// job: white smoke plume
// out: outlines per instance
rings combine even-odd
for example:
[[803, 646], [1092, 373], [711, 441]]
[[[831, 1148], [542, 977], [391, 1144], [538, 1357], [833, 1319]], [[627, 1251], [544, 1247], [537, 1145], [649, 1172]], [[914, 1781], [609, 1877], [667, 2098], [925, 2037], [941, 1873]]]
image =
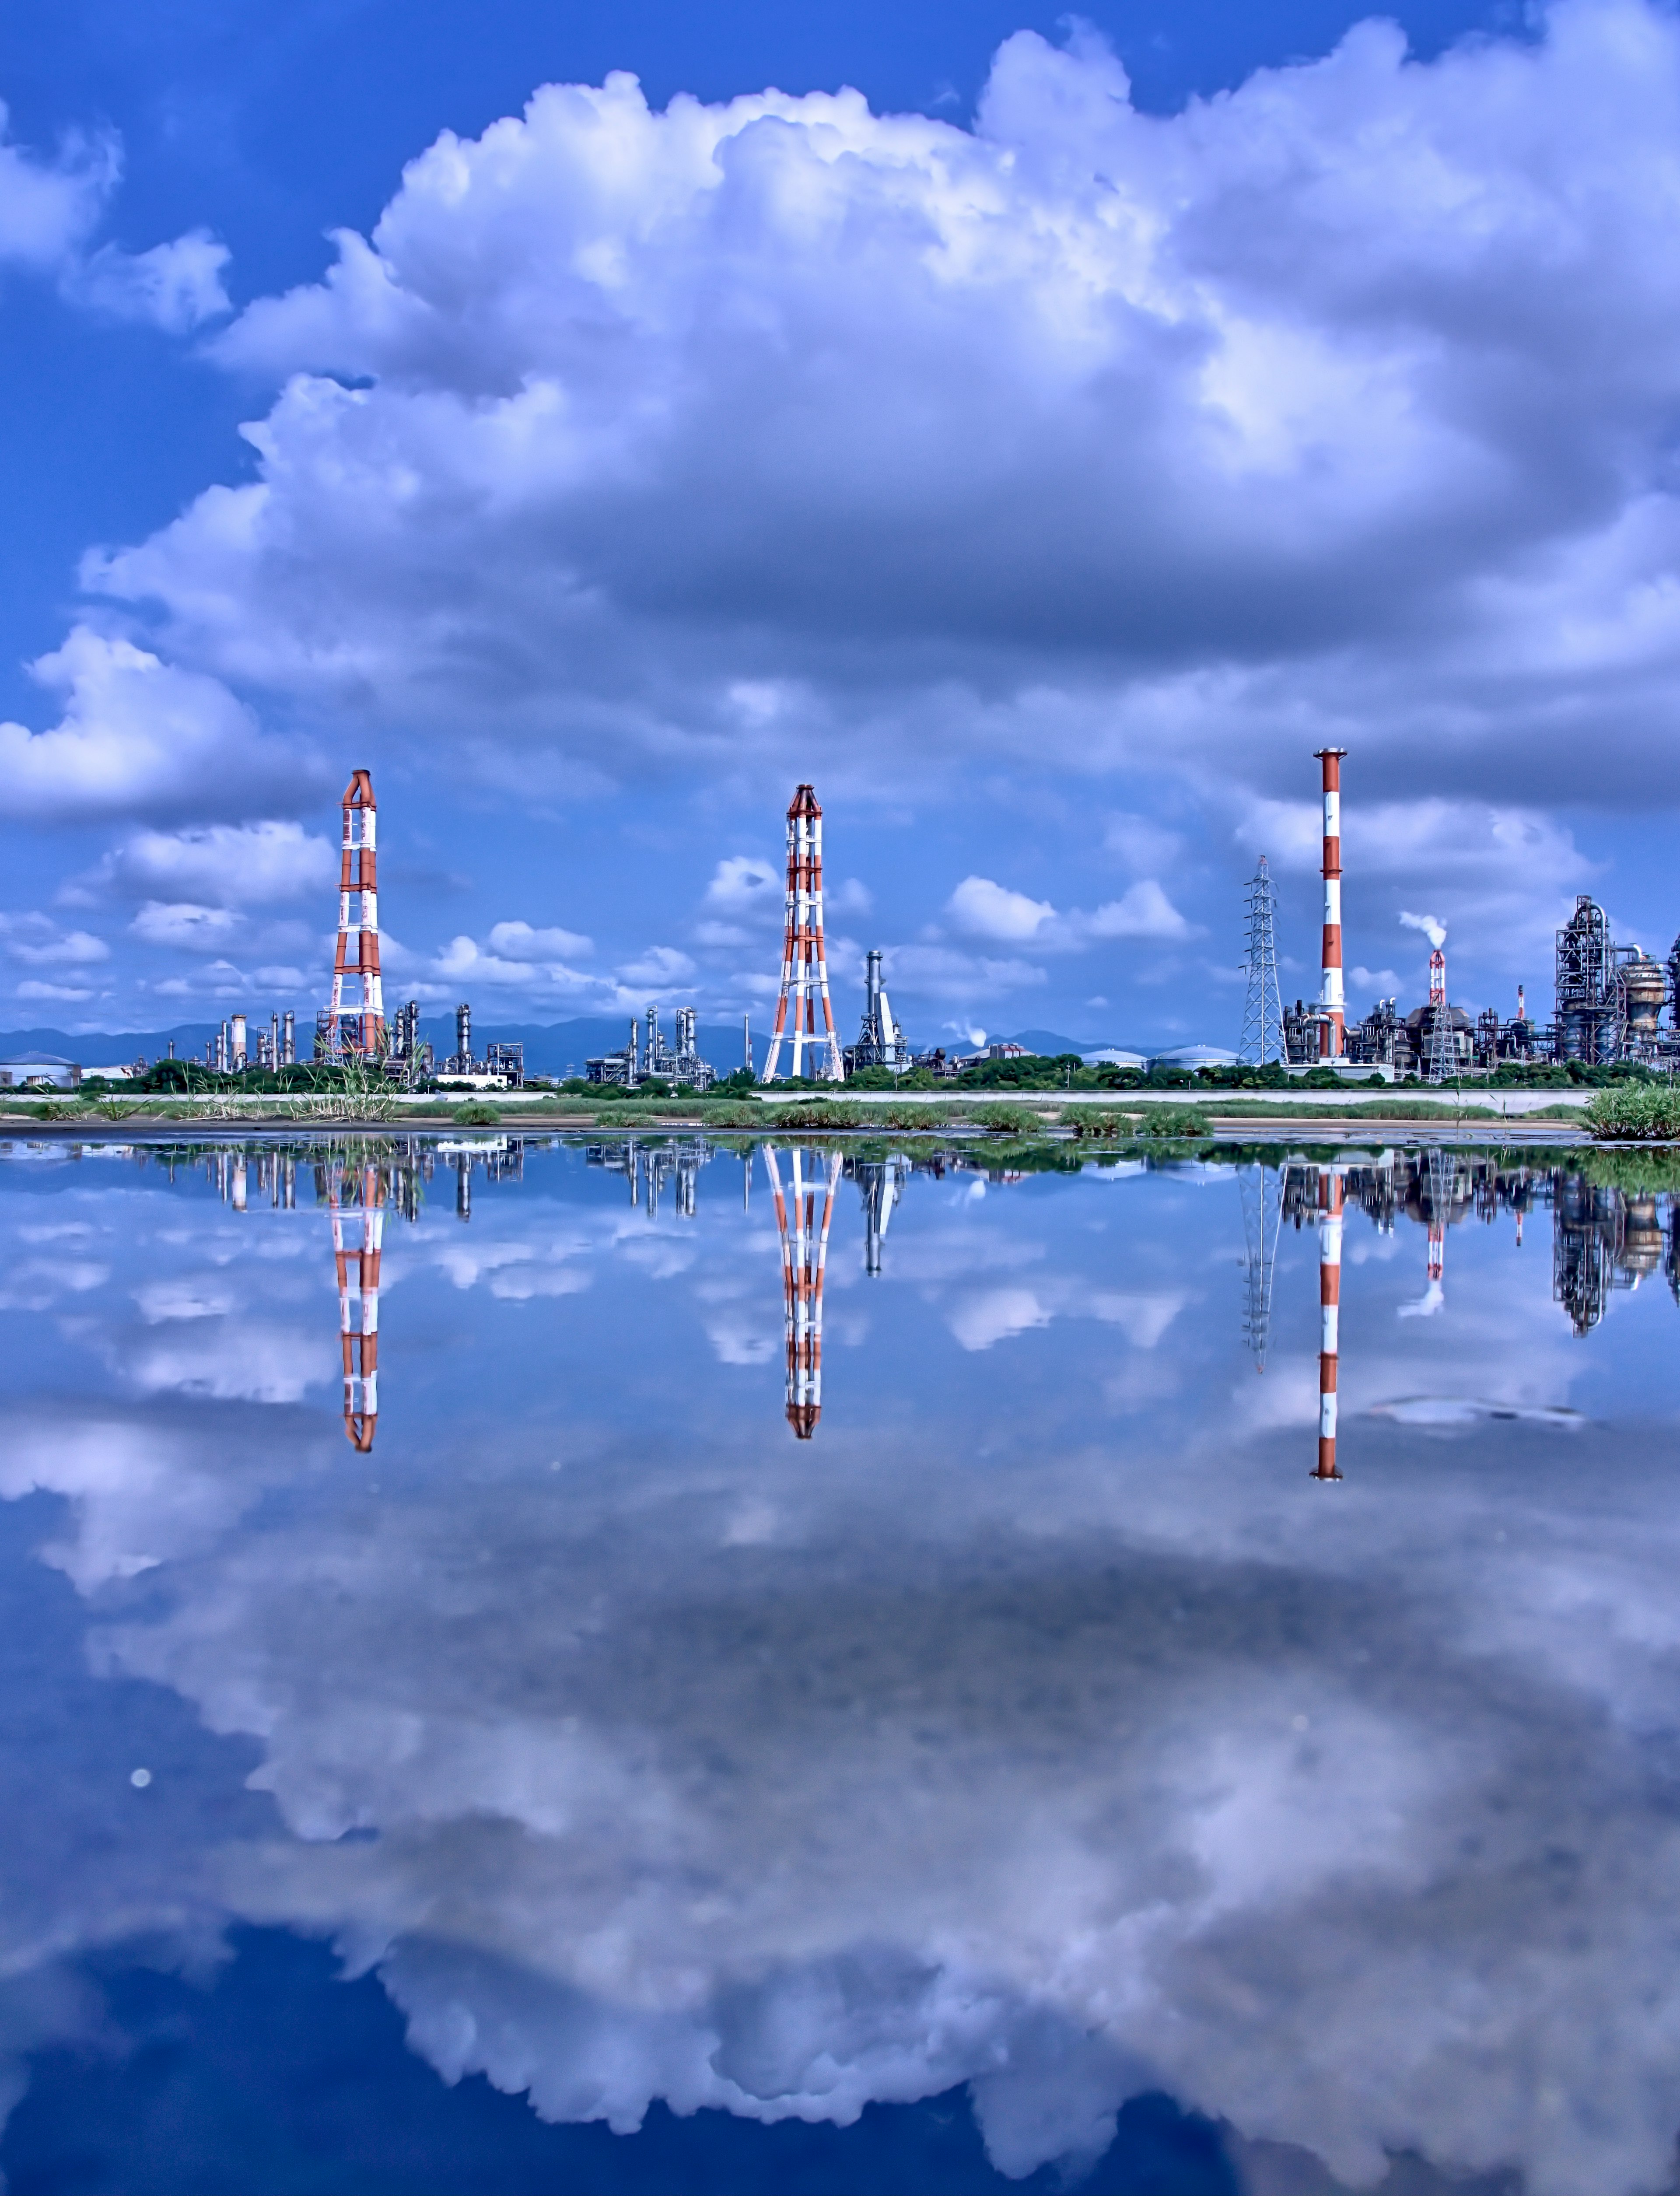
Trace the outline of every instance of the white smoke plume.
[[1434, 915], [1427, 913], [1418, 914], [1402, 910], [1400, 916], [1400, 925], [1421, 931], [1426, 934], [1432, 947], [1439, 949], [1444, 946], [1446, 933], [1446, 927]]

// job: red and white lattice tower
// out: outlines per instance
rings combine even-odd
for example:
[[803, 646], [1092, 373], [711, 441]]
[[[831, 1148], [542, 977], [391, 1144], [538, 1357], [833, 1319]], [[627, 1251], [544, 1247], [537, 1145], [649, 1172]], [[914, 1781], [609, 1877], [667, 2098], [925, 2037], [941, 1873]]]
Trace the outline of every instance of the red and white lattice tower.
[[[800, 784], [787, 814], [788, 852], [784, 949], [777, 1012], [762, 1079], [766, 1084], [777, 1079], [783, 1036], [792, 1037], [792, 1077], [810, 1073], [823, 1080], [843, 1081], [844, 1067], [828, 992], [823, 932], [822, 840], [822, 811], [811, 784]], [[802, 1049], [826, 1055], [822, 1066], [807, 1070], [801, 1065]], [[819, 1033], [817, 1016], [819, 998], [823, 1026]]]
[[339, 1303], [344, 1382], [344, 1416], [347, 1436], [359, 1453], [367, 1453], [373, 1445], [378, 1414], [378, 1292], [384, 1211], [387, 1186], [385, 1170], [370, 1164], [356, 1174], [335, 1167], [332, 1172], [329, 1197]]
[[1343, 1221], [1343, 1184], [1342, 1174], [1332, 1167], [1319, 1170], [1318, 1183], [1320, 1298], [1319, 1419], [1317, 1464], [1314, 1477], [1323, 1481], [1341, 1479], [1336, 1459], [1340, 1289]]
[[372, 1058], [381, 1051], [385, 1027], [383, 1009], [377, 892], [376, 804], [369, 771], [356, 769], [344, 796], [339, 924], [327, 1034], [328, 1055], [336, 1059], [352, 1053]]
[[1446, 964], [1443, 950], [1438, 945], [1432, 950], [1429, 961], [1429, 1038], [1425, 1066], [1425, 1079], [1431, 1083], [1444, 1083], [1455, 1078], [1458, 1066], [1456, 1035], [1447, 998]]
[[[775, 1147], [765, 1147], [781, 1243], [783, 1276], [787, 1372], [786, 1415], [797, 1439], [811, 1439], [821, 1415], [823, 1286], [828, 1237], [842, 1160], [837, 1153], [828, 1159], [825, 1174], [814, 1157], [810, 1184], [804, 1179], [803, 1156], [796, 1148], [790, 1155], [792, 1175], [789, 1194], [785, 1198]], [[816, 1209], [819, 1172], [822, 1176], [822, 1211], [819, 1223]]]
[[1342, 934], [1340, 795], [1339, 765], [1347, 750], [1330, 748], [1314, 752], [1323, 766], [1323, 874], [1324, 901], [1319, 1055], [1325, 1060], [1341, 1060], [1345, 1055], [1345, 1003]]
[[1428, 1154], [1426, 1178], [1429, 1199], [1426, 1277], [1428, 1286], [1422, 1309], [1431, 1313], [1444, 1304], [1444, 1268], [1446, 1228], [1451, 1210], [1453, 1178], [1446, 1156], [1438, 1147], [1431, 1147]]

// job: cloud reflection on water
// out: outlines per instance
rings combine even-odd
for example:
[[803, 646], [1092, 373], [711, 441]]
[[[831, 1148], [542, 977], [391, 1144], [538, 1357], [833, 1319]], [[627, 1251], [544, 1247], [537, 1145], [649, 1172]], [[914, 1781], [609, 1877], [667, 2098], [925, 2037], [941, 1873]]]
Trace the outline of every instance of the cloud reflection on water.
[[[423, 1166], [387, 1160], [386, 1308], [378, 1442], [359, 1459], [326, 1434], [338, 1413], [332, 1248], [303, 1188], [294, 1207], [257, 1197], [231, 1235], [222, 1203], [153, 1169], [94, 1187], [39, 1170], [31, 1195], [0, 1198], [0, 1234], [40, 1221], [41, 1183], [113, 1245], [109, 1286], [43, 1309], [14, 1367], [3, 1488], [55, 1490], [66, 1509], [46, 1551], [89, 1600], [96, 1666], [151, 1680], [262, 1753], [251, 1788], [274, 1796], [268, 1832], [184, 1840], [132, 1878], [114, 1845], [93, 1886], [66, 1874], [14, 1891], [3, 1948], [14, 1976], [69, 1974], [79, 1950], [199, 1910], [331, 1934], [360, 1963], [377, 1963], [418, 2048], [449, 2077], [479, 2067], [544, 2112], [633, 2124], [654, 2096], [765, 2117], [846, 2118], [969, 2079], [995, 2159], [1019, 2170], [1099, 2150], [1115, 2106], [1152, 2082], [1358, 2182], [1410, 2145], [1447, 2168], [1521, 2164], [1535, 2190], [1634, 2190], [1666, 2170], [1680, 2101], [1680, 1734], [1671, 1704], [1679, 1460], [1666, 1371], [1675, 1315], [1666, 1294], [1608, 1319], [1619, 1288], [1673, 1262], [1663, 1203], [1587, 1189], [1548, 1170], [1454, 1170], [1441, 1317], [1401, 1322], [1428, 1257], [1429, 1176], [1403, 1159], [1344, 1169], [1348, 1229], [1393, 1227], [1405, 1257], [1349, 1264], [1341, 1332], [1343, 1467], [1339, 1488], [1308, 1485], [1315, 1396], [1319, 1169], [1292, 1170], [1273, 1211], [1270, 1355], [1258, 1380], [1241, 1326], [1247, 1276], [1238, 1195], [1228, 1169], [998, 1182], [1004, 1196], [952, 1195], [950, 1176], [906, 1179], [882, 1243], [869, 1244], [869, 1183], [840, 1183], [828, 1256], [875, 1312], [869, 1345], [831, 1368], [820, 1430], [809, 1447], [788, 1435], [780, 1354], [717, 1344], [720, 1320], [750, 1337], [778, 1332], [782, 1285], [760, 1206], [742, 1213], [730, 1161], [615, 1178], [585, 1153], [493, 1153], [461, 1195], [429, 1199]], [[293, 1387], [230, 1377], [218, 1389], [204, 1368], [292, 1333], [262, 1251], [264, 1230], [315, 1244], [316, 1321]], [[1030, 1297], [1035, 1314], [975, 1349], [960, 1323], [976, 1305]], [[562, 1301], [497, 1292], [496, 1279], [526, 1273], [590, 1276]], [[1406, 1415], [1421, 1396], [1474, 1421], [1449, 1441]], [[1563, 1441], [1555, 1413], [1573, 1403], [1585, 1423]]]

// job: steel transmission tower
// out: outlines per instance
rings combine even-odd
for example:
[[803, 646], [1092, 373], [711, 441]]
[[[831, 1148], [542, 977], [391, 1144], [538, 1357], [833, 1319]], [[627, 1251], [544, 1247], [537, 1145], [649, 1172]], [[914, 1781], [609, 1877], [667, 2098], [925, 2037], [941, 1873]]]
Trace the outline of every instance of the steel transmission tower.
[[1245, 893], [1247, 988], [1239, 1060], [1247, 1064], [1262, 1066], [1284, 1058], [1283, 1018], [1275, 942], [1277, 896], [1263, 854]]

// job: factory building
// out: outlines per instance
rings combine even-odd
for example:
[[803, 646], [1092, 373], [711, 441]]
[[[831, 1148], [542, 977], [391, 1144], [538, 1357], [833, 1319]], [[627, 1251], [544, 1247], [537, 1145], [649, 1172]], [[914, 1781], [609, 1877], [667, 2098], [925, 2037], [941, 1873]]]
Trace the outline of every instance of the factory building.
[[675, 1011], [675, 1048], [667, 1044], [659, 1024], [657, 1006], [650, 1004], [645, 1011], [646, 1033], [644, 1044], [636, 1020], [630, 1020], [627, 1044], [618, 1051], [586, 1061], [587, 1082], [633, 1089], [651, 1078], [678, 1086], [687, 1086], [699, 1095], [709, 1090], [717, 1078], [715, 1069], [698, 1055], [696, 1009], [681, 1007]]

